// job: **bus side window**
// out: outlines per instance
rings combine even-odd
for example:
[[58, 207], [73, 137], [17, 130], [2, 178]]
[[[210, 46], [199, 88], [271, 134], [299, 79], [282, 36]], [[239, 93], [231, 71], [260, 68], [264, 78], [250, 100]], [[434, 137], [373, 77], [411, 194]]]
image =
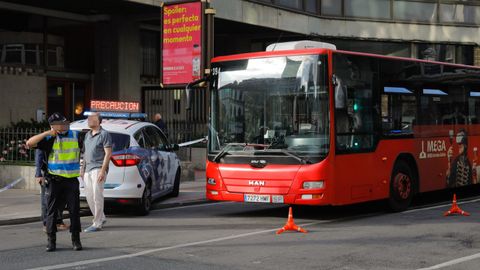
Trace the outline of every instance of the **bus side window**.
[[479, 124], [480, 112], [480, 91], [469, 91], [468, 99], [469, 123], [472, 124]]
[[383, 89], [383, 93], [381, 97], [381, 105], [382, 127], [383, 134], [388, 136], [391, 135], [404, 135], [413, 133], [413, 127], [416, 117], [416, 98], [414, 94], [414, 90], [407, 88], [409, 87], [395, 86], [385, 86]]
[[341, 153], [367, 152], [375, 149], [377, 139], [376, 124], [376, 119], [379, 113], [378, 105], [373, 90], [378, 81], [378, 61], [369, 57], [343, 54], [334, 54], [335, 92], [335, 111], [336, 141], [337, 149]]

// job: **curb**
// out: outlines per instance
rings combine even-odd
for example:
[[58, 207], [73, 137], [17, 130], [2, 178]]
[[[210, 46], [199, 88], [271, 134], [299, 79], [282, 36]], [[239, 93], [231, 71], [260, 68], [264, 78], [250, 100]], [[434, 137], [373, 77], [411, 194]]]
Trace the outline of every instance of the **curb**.
[[[150, 211], [179, 207], [184, 206], [197, 205], [211, 203], [216, 203], [205, 199], [200, 199], [202, 200], [197, 200], [181, 202], [162, 204], [157, 205], [159, 206], [154, 206], [154, 208]], [[14, 225], [27, 224], [27, 223], [40, 222], [41, 220], [41, 216], [37, 216], [33, 217], [28, 217], [18, 218], [6, 220], [0, 220], [0, 226]], [[81, 209], [80, 213], [80, 217], [90, 216], [91, 215], [90, 211], [82, 211]], [[64, 219], [68, 219], [69, 218], [69, 214], [68, 213], [64, 215]]]
[[[0, 226], [14, 225], [18, 225], [23, 224], [37, 222], [41, 222], [41, 216], [37, 216], [33, 217], [28, 217], [18, 218], [6, 220], [0, 220]], [[88, 211], [84, 211], [80, 210], [80, 217], [89, 216], [90, 214], [90, 212]], [[68, 219], [69, 218], [69, 214], [67, 213], [68, 214], [64, 214], [64, 219]]]

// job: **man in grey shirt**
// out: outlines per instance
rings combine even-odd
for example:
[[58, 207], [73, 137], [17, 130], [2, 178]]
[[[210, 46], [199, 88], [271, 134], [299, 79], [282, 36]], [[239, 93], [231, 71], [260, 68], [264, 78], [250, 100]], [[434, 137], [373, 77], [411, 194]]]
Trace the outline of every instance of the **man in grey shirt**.
[[103, 197], [104, 183], [108, 171], [108, 167], [112, 153], [112, 140], [110, 134], [100, 126], [102, 120], [99, 113], [94, 113], [88, 117], [88, 125], [91, 130], [85, 135], [84, 144], [83, 163], [81, 168], [80, 175], [83, 179], [85, 184], [85, 193], [88, 204], [93, 216], [93, 224], [84, 230], [86, 232], [93, 232], [101, 230], [106, 221], [104, 213], [104, 195]]

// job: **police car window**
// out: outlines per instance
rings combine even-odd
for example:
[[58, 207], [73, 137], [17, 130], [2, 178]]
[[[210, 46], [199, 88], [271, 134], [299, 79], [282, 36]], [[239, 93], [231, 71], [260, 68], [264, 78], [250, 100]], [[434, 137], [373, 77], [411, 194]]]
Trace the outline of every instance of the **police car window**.
[[162, 137], [160, 131], [156, 128], [152, 126], [145, 128], [145, 132], [151, 142], [151, 147], [159, 148], [163, 148], [165, 143], [164, 142], [162, 139]]
[[129, 147], [130, 142], [130, 138], [129, 135], [122, 134], [116, 133], [111, 133], [110, 131], [110, 133], [112, 140], [112, 150], [113, 152], [123, 150]]
[[167, 141], [166, 137], [163, 132], [159, 129], [155, 127], [150, 127], [152, 128], [152, 132], [156, 134], [160, 139], [160, 143], [163, 145], [167, 145], [168, 143], [168, 139]]
[[134, 137], [137, 142], [138, 143], [140, 147], [145, 148], [145, 142], [143, 132], [141, 130], [136, 133], [135, 133]]
[[147, 128], [143, 128], [142, 131], [143, 136], [145, 144], [145, 148], [150, 149], [155, 149], [157, 146], [155, 141], [147, 132]]
[[154, 128], [158, 131], [156, 132], [159, 132], [160, 136], [161, 139], [163, 144], [166, 145], [168, 145], [168, 141], [166, 135], [161, 130]]

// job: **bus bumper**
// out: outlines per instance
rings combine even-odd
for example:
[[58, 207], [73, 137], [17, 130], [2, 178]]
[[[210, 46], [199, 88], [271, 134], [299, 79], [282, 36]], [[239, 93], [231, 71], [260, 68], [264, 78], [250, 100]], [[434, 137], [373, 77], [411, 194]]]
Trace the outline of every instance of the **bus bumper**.
[[[325, 191], [306, 191], [306, 190], [301, 193], [297, 194], [257, 194], [264, 198], [269, 197], [269, 200], [257, 201], [258, 203], [281, 204], [308, 205], [330, 205], [331, 203], [326, 200]], [[213, 201], [223, 201], [246, 202], [250, 202], [245, 195], [250, 195], [243, 193], [234, 193], [226, 191], [222, 191], [210, 189], [207, 189], [206, 194], [206, 199]]]

